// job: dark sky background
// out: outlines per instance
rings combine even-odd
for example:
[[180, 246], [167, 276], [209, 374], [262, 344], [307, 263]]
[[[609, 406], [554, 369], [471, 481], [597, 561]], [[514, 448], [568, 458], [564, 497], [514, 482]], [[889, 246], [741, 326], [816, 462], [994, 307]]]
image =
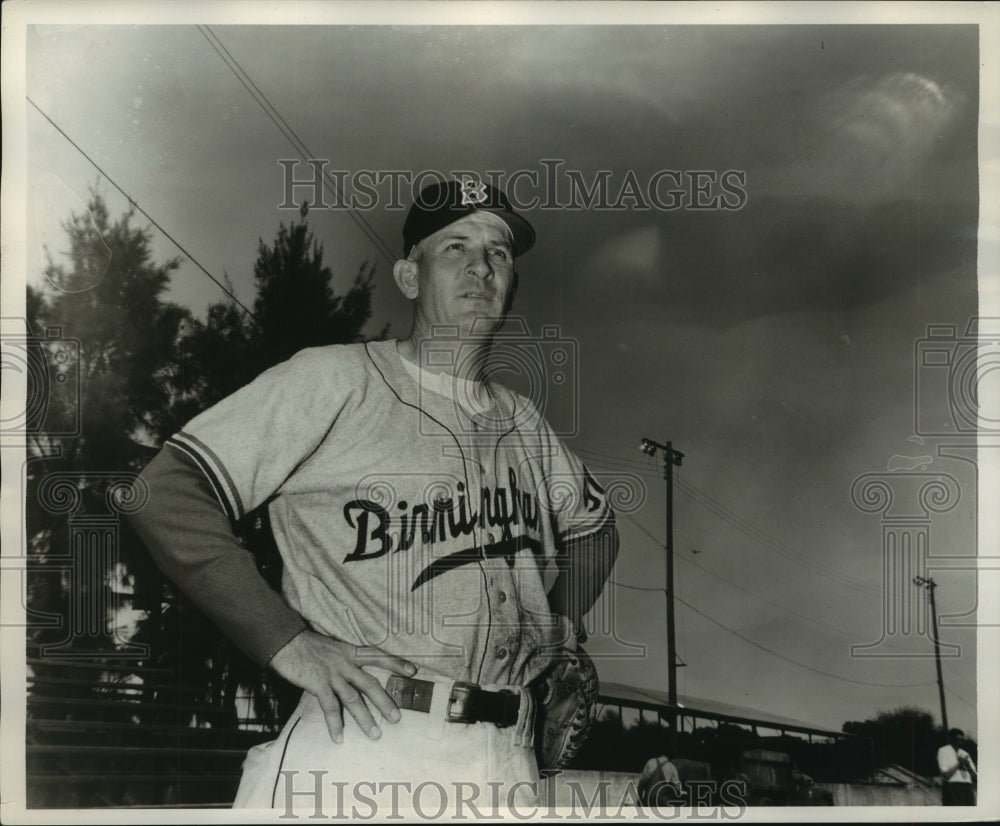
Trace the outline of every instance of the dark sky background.
[[[908, 704], [939, 715], [930, 637], [919, 632], [890, 641], [895, 658], [852, 658], [851, 645], [877, 641], [883, 630], [883, 520], [852, 505], [852, 483], [864, 473], [883, 473], [903, 492], [913, 471], [949, 475], [961, 490], [955, 508], [930, 520], [931, 556], [976, 553], [975, 465], [937, 454], [940, 444], [969, 444], [951, 421], [945, 368], [920, 368], [930, 390], [915, 399], [915, 347], [930, 323], [964, 327], [977, 310], [979, 34], [975, 26], [214, 26], [215, 34], [312, 152], [338, 170], [543, 170], [542, 159], [557, 159], [589, 181], [606, 169], [613, 194], [630, 172], [642, 183], [660, 170], [744, 171], [746, 200], [741, 210], [528, 209], [539, 242], [518, 264], [522, 284], [515, 307], [533, 333], [550, 324], [570, 343], [576, 369], [569, 384], [551, 388], [555, 424], [579, 423], [570, 444], [606, 482], [625, 476], [644, 487], [643, 503], [621, 507], [622, 554], [600, 612], [614, 614], [614, 635], [595, 634], [590, 644], [603, 679], [665, 689], [664, 597], [663, 576], [664, 492], [660, 461], [636, 452], [640, 437], [672, 441], [685, 455], [675, 496], [680, 694], [747, 706], [831, 727]], [[27, 93], [213, 274], [230, 278], [240, 299], [250, 305], [257, 239], [269, 239], [298, 212], [278, 209], [283, 193], [280, 160], [296, 153], [195, 26], [46, 26], [28, 30]], [[83, 205], [97, 174], [36, 112], [28, 109], [28, 281], [40, 283], [44, 245], [57, 255], [66, 246], [59, 222]], [[944, 663], [950, 721], [976, 733], [975, 577], [967, 571], [933, 571], [946, 641], [962, 649]], [[378, 265], [373, 331], [390, 322], [392, 335], [406, 335], [409, 309], [391, 283], [389, 263], [344, 211], [311, 211], [308, 217], [342, 286], [365, 260]], [[222, 294], [189, 260], [174, 277], [171, 298], [201, 313]], [[403, 214], [380, 206], [360, 213], [397, 255]], [[915, 617], [922, 596], [906, 579], [888, 610], [895, 618]], [[159, 233], [154, 247], [161, 260], [177, 252]], [[114, 212], [126, 202], [102, 182]]]

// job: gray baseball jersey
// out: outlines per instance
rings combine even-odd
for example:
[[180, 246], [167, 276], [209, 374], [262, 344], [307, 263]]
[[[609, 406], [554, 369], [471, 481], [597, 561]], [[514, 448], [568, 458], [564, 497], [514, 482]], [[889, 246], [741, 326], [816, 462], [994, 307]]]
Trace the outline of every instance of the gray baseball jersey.
[[546, 591], [563, 559], [571, 564], [573, 544], [614, 526], [605, 492], [524, 397], [493, 383], [488, 386], [496, 404], [489, 414], [471, 415], [452, 399], [420, 386], [403, 366], [395, 341], [306, 349], [195, 418], [167, 443], [195, 460], [211, 482], [221, 503], [232, 520], [267, 502], [274, 536], [284, 562], [282, 589], [286, 600], [315, 630], [355, 644], [377, 646], [444, 677], [484, 683], [526, 684], [543, 670], [554, 647], [566, 642], [570, 632], [566, 619], [551, 614]]

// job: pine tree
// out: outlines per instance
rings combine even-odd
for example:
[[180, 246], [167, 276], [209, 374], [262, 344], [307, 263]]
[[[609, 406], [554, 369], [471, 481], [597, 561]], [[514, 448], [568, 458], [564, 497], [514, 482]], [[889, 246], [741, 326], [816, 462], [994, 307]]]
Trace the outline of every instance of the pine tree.
[[257, 295], [254, 307], [254, 334], [259, 368], [264, 369], [286, 359], [303, 348], [331, 344], [361, 341], [363, 327], [370, 319], [374, 269], [362, 263], [349, 290], [342, 296], [335, 295], [332, 286], [333, 273], [323, 262], [323, 246], [317, 243], [305, 220], [286, 227], [282, 224], [272, 246], [260, 241], [254, 271]]

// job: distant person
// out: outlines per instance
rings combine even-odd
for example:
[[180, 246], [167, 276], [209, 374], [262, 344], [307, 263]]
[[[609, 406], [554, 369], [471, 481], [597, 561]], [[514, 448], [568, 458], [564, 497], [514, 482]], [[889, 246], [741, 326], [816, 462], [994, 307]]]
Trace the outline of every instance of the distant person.
[[654, 805], [658, 806], [681, 805], [682, 801], [681, 788], [679, 774], [676, 767], [667, 756], [662, 755], [650, 759], [645, 765], [640, 775], [637, 790], [641, 805], [646, 806]]
[[972, 806], [976, 805], [975, 783], [977, 779], [976, 767], [970, 755], [962, 746], [964, 735], [962, 729], [952, 728], [949, 732], [949, 742], [937, 751], [937, 762], [942, 778], [942, 805]]

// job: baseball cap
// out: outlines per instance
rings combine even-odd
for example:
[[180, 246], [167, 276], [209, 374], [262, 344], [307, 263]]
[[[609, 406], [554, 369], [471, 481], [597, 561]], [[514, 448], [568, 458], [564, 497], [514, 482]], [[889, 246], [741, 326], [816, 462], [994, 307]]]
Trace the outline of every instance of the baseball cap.
[[408, 255], [415, 244], [453, 222], [475, 212], [488, 212], [502, 219], [510, 231], [515, 256], [523, 255], [533, 246], [535, 239], [534, 229], [525, 219], [515, 213], [508, 199], [502, 191], [472, 176], [467, 176], [459, 179], [431, 184], [421, 191], [409, 211], [403, 227], [404, 255]]

